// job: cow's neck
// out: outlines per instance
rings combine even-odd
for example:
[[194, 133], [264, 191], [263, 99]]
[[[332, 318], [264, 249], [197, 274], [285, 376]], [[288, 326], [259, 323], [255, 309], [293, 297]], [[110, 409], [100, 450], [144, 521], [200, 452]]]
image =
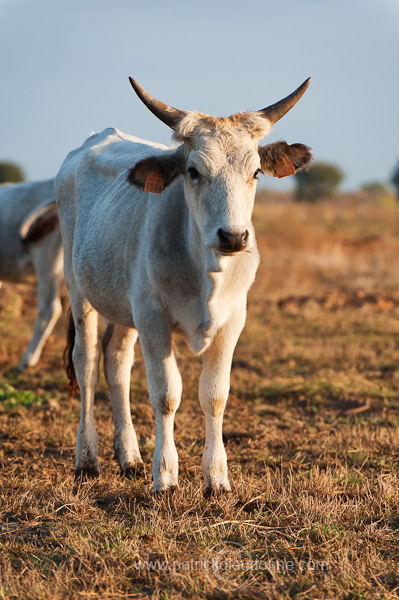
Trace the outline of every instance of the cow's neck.
[[172, 289], [170, 310], [175, 322], [175, 328], [183, 334], [194, 352], [204, 351], [218, 331], [228, 320], [238, 305], [245, 305], [247, 292], [254, 278], [258, 261], [256, 246], [250, 253], [242, 252], [234, 256], [223, 256], [205, 246], [203, 235], [189, 209], [180, 181], [181, 188], [176, 188], [164, 204], [165, 212], [159, 222], [160, 234], [165, 231], [165, 223], [170, 225], [168, 229], [170, 236], [169, 241], [175, 263], [179, 276]]

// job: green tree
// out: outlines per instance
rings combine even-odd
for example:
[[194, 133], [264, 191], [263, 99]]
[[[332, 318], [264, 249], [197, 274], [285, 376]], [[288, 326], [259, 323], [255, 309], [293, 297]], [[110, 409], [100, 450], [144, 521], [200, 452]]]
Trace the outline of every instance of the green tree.
[[372, 181], [361, 186], [361, 191], [362, 191], [369, 195], [373, 197], [377, 197], [389, 193], [389, 190], [386, 184], [382, 182], [378, 181]]
[[399, 200], [399, 162], [398, 164], [392, 175], [391, 182], [393, 185], [396, 191], [398, 202]]
[[315, 202], [329, 198], [335, 195], [341, 182], [344, 178], [344, 173], [336, 166], [328, 163], [318, 162], [312, 165], [308, 171], [301, 171], [295, 174], [296, 186], [295, 199], [298, 201], [306, 201]]
[[22, 168], [16, 164], [11, 162], [0, 162], [0, 184], [5, 183], [14, 183], [23, 182], [25, 179], [25, 174]]

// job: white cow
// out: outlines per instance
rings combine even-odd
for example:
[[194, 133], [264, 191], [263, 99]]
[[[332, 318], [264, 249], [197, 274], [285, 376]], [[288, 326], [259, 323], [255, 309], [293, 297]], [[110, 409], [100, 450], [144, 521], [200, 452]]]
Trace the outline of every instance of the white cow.
[[59, 295], [59, 287], [63, 272], [62, 240], [59, 228], [58, 215], [53, 195], [53, 180], [40, 181], [0, 186], [0, 280], [18, 283], [33, 283], [37, 279], [38, 310], [32, 338], [18, 365], [20, 371], [37, 364], [46, 341], [53, 329], [62, 311]]
[[310, 149], [300, 143], [290, 146], [284, 141], [259, 148], [258, 141], [299, 99], [309, 85], [309, 79], [287, 98], [261, 111], [241, 113], [224, 118], [177, 110], [152, 97], [131, 79], [131, 83], [138, 96], [153, 113], [174, 130], [174, 139], [181, 144], [176, 149], [141, 140], [111, 128], [94, 135], [67, 156], [55, 180], [55, 196], [58, 203], [65, 256], [65, 276], [71, 302], [70, 343], [68, 372], [73, 389], [75, 373], [81, 396], [81, 417], [77, 437], [76, 478], [99, 475], [97, 435], [93, 415], [94, 392], [98, 376], [100, 352], [97, 328], [99, 312], [109, 321], [103, 340], [105, 375], [110, 389], [115, 427], [114, 447], [122, 473], [131, 474], [143, 465], [130, 412], [129, 385], [135, 342], [139, 336], [146, 367], [150, 398], [156, 420], [156, 445], [153, 461], [153, 479], [156, 492], [171, 489], [178, 484], [178, 458], [173, 436], [174, 418], [181, 399], [182, 384], [172, 345], [172, 332], [181, 332], [194, 352], [203, 356], [203, 367], [199, 384], [200, 402], [205, 416], [206, 438], [202, 464], [206, 495], [222, 490], [230, 490], [225, 449], [222, 440], [222, 420], [229, 391], [232, 356], [246, 317], [247, 293], [254, 279], [259, 260], [251, 218], [258, 174], [263, 171], [279, 176], [290, 175], [310, 162]]

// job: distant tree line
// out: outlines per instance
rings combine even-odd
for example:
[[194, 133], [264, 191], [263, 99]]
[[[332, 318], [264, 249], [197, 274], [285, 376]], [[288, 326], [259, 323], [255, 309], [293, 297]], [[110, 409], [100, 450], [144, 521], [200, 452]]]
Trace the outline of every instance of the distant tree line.
[[[333, 164], [322, 162], [316, 162], [306, 171], [301, 171], [295, 174], [296, 185], [295, 194], [295, 199], [300, 202], [304, 201], [311, 202], [316, 202], [330, 198], [335, 196], [341, 183], [344, 179], [344, 175], [340, 168]], [[373, 181], [362, 186], [361, 191], [365, 193], [369, 199], [380, 199], [384, 197], [390, 196], [389, 186], [383, 182]], [[394, 171], [390, 181], [395, 189], [398, 202], [399, 200], [399, 163]]]
[[0, 184], [9, 183], [17, 183], [25, 181], [25, 174], [22, 168], [16, 164], [12, 162], [0, 162]]

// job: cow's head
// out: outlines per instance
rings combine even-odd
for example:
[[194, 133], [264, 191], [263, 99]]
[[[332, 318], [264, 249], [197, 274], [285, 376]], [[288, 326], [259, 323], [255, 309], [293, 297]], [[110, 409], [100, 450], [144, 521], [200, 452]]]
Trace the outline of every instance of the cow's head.
[[183, 175], [185, 195], [192, 216], [202, 234], [205, 245], [222, 254], [231, 255], [244, 250], [250, 251], [254, 243], [254, 233], [251, 221], [258, 175], [265, 172], [278, 177], [288, 176], [309, 165], [311, 159], [310, 148], [301, 144], [289, 144], [283, 141], [264, 146], [258, 146], [258, 140], [268, 134], [272, 125], [285, 115], [301, 97], [310, 83], [310, 78], [291, 94], [279, 102], [259, 111], [240, 113], [222, 119], [191, 111], [182, 111], [171, 107], [152, 97], [130, 77], [130, 81], [138, 96], [153, 114], [174, 130], [174, 137], [181, 145], [169, 153], [151, 156], [137, 163], [129, 172], [128, 179], [129, 183], [141, 189], [161, 192], [179, 176]]

